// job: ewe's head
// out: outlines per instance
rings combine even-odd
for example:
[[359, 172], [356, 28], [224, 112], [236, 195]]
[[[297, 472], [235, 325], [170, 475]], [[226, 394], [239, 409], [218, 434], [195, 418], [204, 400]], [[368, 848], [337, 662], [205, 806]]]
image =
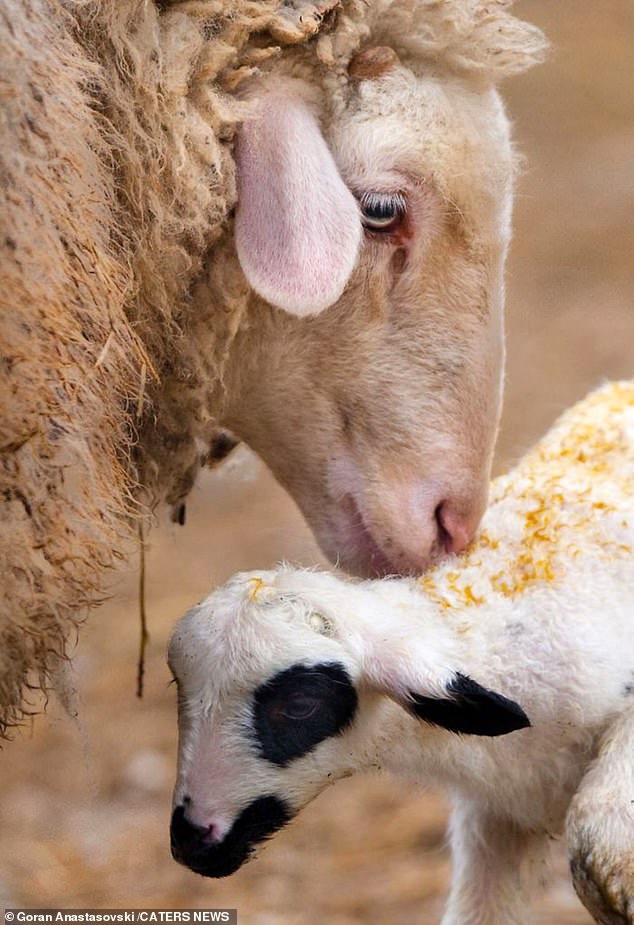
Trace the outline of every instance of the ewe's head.
[[[239, 575], [187, 614], [174, 629], [169, 648], [169, 663], [178, 684], [179, 720], [179, 757], [171, 832], [173, 857], [200, 874], [216, 877], [232, 874], [250, 855], [254, 846], [278, 830], [330, 783], [376, 761], [381, 737], [376, 734], [382, 711], [395, 710], [398, 718], [386, 725], [388, 732], [408, 717], [380, 695], [386, 694], [418, 718], [453, 731], [496, 736], [528, 724], [520, 708], [451, 668], [451, 642], [431, 611], [427, 635], [399, 632], [380, 583], [353, 586], [330, 575], [283, 570]], [[419, 609], [424, 601], [413, 585], [403, 593], [416, 595]], [[403, 734], [410, 739], [418, 728], [414, 725]]]
[[501, 12], [489, 13], [483, 4], [460, 2], [399, 4], [372, 28], [385, 45], [364, 47], [341, 69], [314, 71], [300, 58], [255, 81], [250, 89], [254, 117], [244, 123], [237, 142], [239, 199], [236, 220], [236, 250], [246, 278], [257, 294], [229, 365], [225, 422], [257, 450], [299, 503], [325, 552], [349, 571], [362, 575], [417, 572], [445, 552], [457, 552], [468, 543], [483, 512], [500, 403], [503, 355], [503, 264], [509, 237], [514, 162], [505, 114], [493, 84], [502, 76], [536, 59], [537, 35]]

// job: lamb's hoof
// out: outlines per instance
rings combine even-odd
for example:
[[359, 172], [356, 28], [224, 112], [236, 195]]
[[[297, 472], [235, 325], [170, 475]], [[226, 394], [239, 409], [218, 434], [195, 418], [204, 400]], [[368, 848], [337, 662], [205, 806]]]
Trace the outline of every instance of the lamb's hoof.
[[616, 808], [604, 813], [596, 806], [591, 818], [583, 819], [579, 813], [568, 824], [568, 841], [571, 849], [570, 865], [574, 886], [581, 901], [596, 921], [602, 925], [634, 925], [634, 817], [627, 811], [618, 814]]

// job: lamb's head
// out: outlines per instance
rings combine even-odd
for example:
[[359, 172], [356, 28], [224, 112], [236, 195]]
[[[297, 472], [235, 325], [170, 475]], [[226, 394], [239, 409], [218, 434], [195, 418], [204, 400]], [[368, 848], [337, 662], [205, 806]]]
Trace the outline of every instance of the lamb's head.
[[445, 552], [459, 552], [470, 540], [483, 512], [500, 406], [503, 358], [503, 264], [510, 231], [513, 161], [507, 121], [494, 84], [497, 72], [448, 70], [403, 48], [365, 47], [351, 62], [345, 74], [328, 75], [320, 86], [304, 78], [299, 64], [290, 75], [264, 77], [252, 86], [253, 117], [244, 123], [237, 144], [239, 199], [236, 220], [237, 255], [255, 294], [229, 365], [225, 421], [259, 453], [298, 502], [327, 555], [353, 573], [365, 575], [420, 571]]
[[239, 575], [187, 614], [174, 629], [169, 648], [169, 663], [178, 684], [179, 718], [179, 758], [171, 831], [173, 857], [205, 876], [220, 877], [234, 872], [251, 854], [255, 845], [274, 833], [329, 784], [379, 760], [381, 745], [402, 722], [409, 726], [402, 738], [412, 740], [418, 728], [496, 736], [528, 724], [519, 706], [491, 692], [451, 668], [451, 642], [439, 621], [427, 641], [405, 636], [394, 627], [387, 628], [380, 584], [358, 585], [343, 582], [331, 575], [283, 570]]

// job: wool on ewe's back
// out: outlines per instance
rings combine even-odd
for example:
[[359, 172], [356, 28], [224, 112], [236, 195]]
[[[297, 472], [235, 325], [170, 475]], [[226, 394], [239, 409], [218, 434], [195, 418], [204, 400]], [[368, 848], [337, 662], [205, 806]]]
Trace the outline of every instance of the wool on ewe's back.
[[421, 782], [433, 781], [449, 789], [454, 797], [452, 832], [455, 872], [444, 925], [529, 923], [529, 895], [551, 837], [567, 832], [573, 879], [580, 897], [598, 922], [634, 923], [634, 555], [634, 382], [608, 384], [565, 414], [514, 470], [493, 484], [491, 504], [472, 548], [420, 578], [357, 582], [327, 574], [286, 568], [238, 575], [187, 614], [173, 632], [168, 658], [179, 687], [180, 754], [172, 823], [172, 850], [175, 858], [206, 877], [232, 874], [251, 854], [255, 845], [275, 832], [330, 783], [355, 771], [380, 767]]

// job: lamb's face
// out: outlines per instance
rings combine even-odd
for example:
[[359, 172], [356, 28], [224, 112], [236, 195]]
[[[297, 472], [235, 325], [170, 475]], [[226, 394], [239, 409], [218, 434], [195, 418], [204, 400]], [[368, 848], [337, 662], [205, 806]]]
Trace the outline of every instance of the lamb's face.
[[[506, 120], [496, 92], [456, 78], [419, 76], [398, 62], [385, 74], [337, 88], [333, 117], [313, 105], [314, 92], [302, 97], [302, 81], [289, 81], [265, 99], [265, 129], [244, 129], [240, 164], [244, 175], [236, 229], [240, 258], [251, 282], [267, 299], [253, 299], [248, 327], [239, 335], [228, 374], [230, 403], [224, 420], [258, 452], [299, 503], [326, 554], [349, 571], [363, 575], [418, 572], [447, 552], [458, 552], [470, 541], [484, 509], [500, 403], [503, 355], [503, 264], [509, 233], [513, 164]], [[249, 175], [268, 164], [266, 176]]]
[[169, 663], [178, 684], [179, 716], [179, 759], [171, 829], [172, 852], [176, 860], [205, 876], [220, 877], [233, 873], [251, 854], [255, 845], [278, 830], [326, 785], [350, 770], [342, 740], [355, 724], [358, 705], [354, 665], [339, 644], [324, 635], [324, 617], [313, 612], [309, 604], [273, 580], [274, 574], [241, 575], [187, 614], [175, 628], [169, 647]]
[[529, 725], [520, 706], [452, 668], [452, 636], [442, 616], [434, 620], [432, 607], [412, 582], [344, 582], [331, 574], [282, 569], [272, 572], [239, 575], [187, 614], [175, 628], [169, 647], [169, 662], [178, 684], [179, 716], [179, 757], [171, 831], [173, 856], [195, 871], [211, 877], [231, 874], [249, 857], [255, 845], [279, 829], [327, 785], [377, 761], [378, 743], [396, 731], [396, 743], [414, 742], [420, 732], [427, 748], [430, 729], [497, 737]]

